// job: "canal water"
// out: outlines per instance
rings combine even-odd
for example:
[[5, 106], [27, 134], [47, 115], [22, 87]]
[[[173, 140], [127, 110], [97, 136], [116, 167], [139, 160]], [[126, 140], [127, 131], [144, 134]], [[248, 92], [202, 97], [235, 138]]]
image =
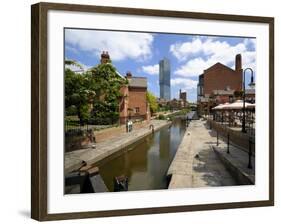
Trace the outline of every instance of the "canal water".
[[166, 175], [168, 169], [175, 155], [175, 154], [185, 132], [186, 126], [185, 120], [179, 118], [175, 118], [170, 128], [166, 126], [153, 134], [146, 137], [132, 146], [126, 148], [121, 154], [110, 157], [105, 161], [99, 165], [100, 173], [109, 191], [113, 191], [113, 179], [117, 176], [124, 175], [128, 177], [129, 181], [129, 191], [161, 189], [166, 189], [168, 186]]

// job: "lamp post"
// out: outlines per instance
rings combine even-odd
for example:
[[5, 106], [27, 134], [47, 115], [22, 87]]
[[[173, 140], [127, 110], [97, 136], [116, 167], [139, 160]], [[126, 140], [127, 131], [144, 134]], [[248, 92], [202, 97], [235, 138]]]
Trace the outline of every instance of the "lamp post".
[[245, 87], [245, 81], [246, 83], [245, 76], [246, 72], [248, 69], [251, 73], [251, 82], [249, 84], [250, 87], [254, 87], [255, 85], [254, 81], [253, 70], [250, 68], [246, 68], [243, 73], [243, 113], [242, 128], [242, 132], [245, 133], [246, 133], [246, 125], [245, 110], [245, 102], [246, 98]]

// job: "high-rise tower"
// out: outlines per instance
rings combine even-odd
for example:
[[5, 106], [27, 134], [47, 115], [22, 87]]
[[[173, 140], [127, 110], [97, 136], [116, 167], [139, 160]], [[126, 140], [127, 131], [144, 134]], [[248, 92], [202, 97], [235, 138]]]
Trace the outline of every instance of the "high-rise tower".
[[160, 98], [167, 100], [170, 100], [170, 94], [171, 96], [170, 89], [170, 63], [168, 59], [167, 58], [163, 58], [165, 59], [160, 60], [159, 65], [159, 76], [160, 94]]

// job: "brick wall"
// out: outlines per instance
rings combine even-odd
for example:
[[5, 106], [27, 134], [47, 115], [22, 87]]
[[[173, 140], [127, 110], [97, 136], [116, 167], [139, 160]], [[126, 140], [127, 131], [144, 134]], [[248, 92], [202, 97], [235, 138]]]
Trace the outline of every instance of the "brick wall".
[[[119, 115], [120, 119], [121, 117], [125, 117], [125, 119], [128, 115], [128, 97], [127, 97], [129, 94], [128, 86], [123, 86], [120, 91], [123, 97], [121, 99], [119, 106]], [[123, 123], [126, 122], [124, 121], [126, 120], [123, 120], [119, 122]]]
[[[146, 115], [147, 109], [146, 91], [146, 88], [143, 88], [129, 87], [129, 101], [128, 107], [131, 109], [133, 109], [133, 111], [131, 111], [131, 115], [136, 115], [134, 114], [142, 115]], [[136, 113], [135, 109], [138, 108], [139, 108], [139, 112]]]
[[228, 86], [230, 89], [237, 90], [241, 90], [242, 88], [242, 70], [235, 71], [223, 65], [218, 63], [209, 69], [204, 71], [204, 94], [212, 94], [213, 89], [214, 90], [223, 90], [227, 88]]

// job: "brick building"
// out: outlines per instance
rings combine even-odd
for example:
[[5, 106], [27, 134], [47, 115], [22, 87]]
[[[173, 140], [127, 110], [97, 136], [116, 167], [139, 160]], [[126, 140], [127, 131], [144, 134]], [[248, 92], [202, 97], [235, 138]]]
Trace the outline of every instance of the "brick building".
[[181, 102], [181, 107], [183, 108], [187, 107], [187, 92], [182, 92], [181, 88], [179, 91], [179, 99]]
[[125, 75], [128, 80], [128, 86], [126, 86], [122, 87], [121, 91], [123, 96], [121, 101], [120, 104], [120, 121], [121, 123], [125, 123], [127, 119], [138, 120], [150, 120], [150, 111], [146, 96], [147, 92], [147, 79], [144, 77], [135, 77], [129, 72]]
[[242, 61], [241, 54], [237, 54], [235, 58], [235, 70], [220, 63], [219, 62], [208, 68], [199, 76], [199, 81], [197, 87], [197, 95], [198, 111], [200, 115], [205, 114], [210, 114], [210, 109], [218, 104], [232, 101], [234, 97], [234, 92], [241, 92], [242, 88], [243, 77]]

